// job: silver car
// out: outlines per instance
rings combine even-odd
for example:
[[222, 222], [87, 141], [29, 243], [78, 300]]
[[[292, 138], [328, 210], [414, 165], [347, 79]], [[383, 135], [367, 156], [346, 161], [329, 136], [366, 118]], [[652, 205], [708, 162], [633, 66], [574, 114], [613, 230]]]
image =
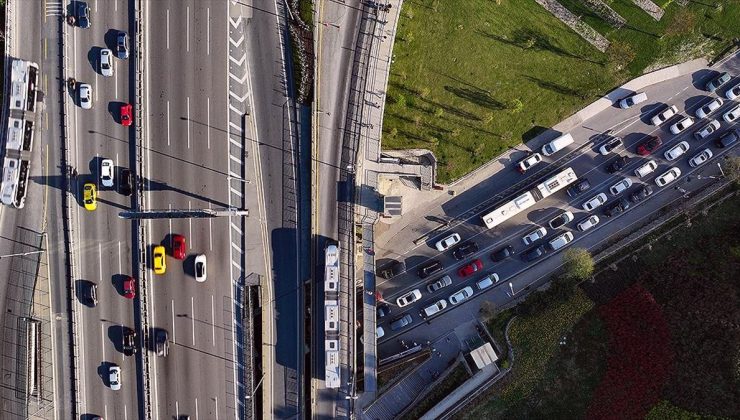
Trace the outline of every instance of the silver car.
[[720, 128], [720, 123], [716, 119], [712, 119], [705, 125], [694, 133], [694, 137], [698, 140], [701, 140], [709, 136], [715, 132]]
[[659, 176], [655, 178], [655, 183], [660, 187], [665, 186], [680, 177], [681, 173], [680, 169], [676, 167], [673, 167], [668, 170]]
[[621, 180], [610, 187], [610, 192], [613, 196], [617, 196], [618, 195], [632, 186], [633, 183], [631, 179], [626, 177]]
[[607, 202], [607, 197], [605, 193], [600, 193], [589, 200], [582, 205], [583, 209], [587, 211], [592, 211], [598, 207], [602, 205]]
[[542, 227], [538, 227], [525, 235], [522, 239], [525, 245], [529, 245], [545, 237], [547, 233], [546, 228]]
[[590, 229], [598, 224], [600, 220], [599, 220], [598, 216], [594, 215], [592, 215], [579, 222], [577, 225], [578, 230], [579, 230], [583, 232]]
[[652, 117], [651, 120], [652, 124], [657, 126], [663, 123], [678, 113], [678, 109], [674, 104], [663, 111]]
[[675, 135], [679, 134], [694, 124], [694, 120], [690, 117], [686, 117], [671, 125], [670, 129], [671, 133]]
[[449, 300], [452, 305], [455, 305], [467, 299], [473, 295], [473, 290], [471, 286], [467, 286], [449, 297]]
[[415, 289], [397, 298], [396, 304], [400, 307], [404, 307], [420, 299], [421, 297], [421, 292], [417, 289]]
[[726, 122], [731, 123], [740, 118], [740, 105], [737, 105], [723, 115], [723, 118]]
[[714, 156], [712, 152], [708, 147], [699, 153], [692, 157], [689, 161], [689, 165], [692, 167], [697, 167], [701, 165], [706, 162]]
[[113, 66], [112, 51], [108, 49], [100, 49], [100, 71], [103, 76], [109, 77], [113, 77]]

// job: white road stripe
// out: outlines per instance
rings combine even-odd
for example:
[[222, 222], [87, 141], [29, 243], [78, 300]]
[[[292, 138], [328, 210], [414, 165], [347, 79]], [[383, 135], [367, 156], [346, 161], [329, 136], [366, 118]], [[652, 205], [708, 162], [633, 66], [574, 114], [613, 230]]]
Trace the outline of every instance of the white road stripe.
[[167, 144], [169, 147], [170, 143], [170, 103], [168, 99], [167, 104], [166, 120], [167, 132]]
[[192, 343], [194, 347], [195, 345], [195, 322], [194, 303], [194, 297], [191, 296], [191, 312], [192, 332]]
[[212, 319], [212, 346], [215, 347], [215, 319], [214, 300], [214, 295], [211, 295], [211, 299]]
[[207, 148], [210, 149], [210, 127], [211, 129], [210, 122], [210, 97], [207, 97], [207, 121], [206, 125], [207, 141]]
[[166, 14], [166, 43], [167, 49], [170, 49], [170, 13], [169, 9], [167, 9]]
[[174, 301], [175, 300], [171, 300], [171, 306], [172, 326], [172, 344], [176, 344], [175, 322], [175, 320]]
[[190, 52], [189, 51], [189, 44], [190, 46], [189, 37], [190, 26], [189, 23], [189, 6], [187, 6], [186, 9], [186, 51]]
[[186, 117], [187, 131], [186, 129], [187, 135], [187, 146], [189, 150], [191, 142], [190, 139], [190, 133], [191, 129], [190, 118], [190, 102], [189, 95], [186, 99]]
[[210, 9], [208, 6], [207, 11], [207, 55], [210, 55]]

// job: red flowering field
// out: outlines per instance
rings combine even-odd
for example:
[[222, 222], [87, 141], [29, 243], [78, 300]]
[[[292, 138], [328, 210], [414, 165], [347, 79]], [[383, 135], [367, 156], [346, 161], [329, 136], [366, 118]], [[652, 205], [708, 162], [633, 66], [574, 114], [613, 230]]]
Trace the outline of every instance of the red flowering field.
[[652, 406], [659, 401], [662, 388], [670, 374], [674, 356], [668, 326], [659, 305], [655, 301], [650, 293], [637, 283], [621, 293], [610, 302], [599, 309], [599, 313], [609, 332], [609, 351], [606, 374], [596, 389], [587, 412], [587, 419], [613, 419], [617, 420], [642, 419]]

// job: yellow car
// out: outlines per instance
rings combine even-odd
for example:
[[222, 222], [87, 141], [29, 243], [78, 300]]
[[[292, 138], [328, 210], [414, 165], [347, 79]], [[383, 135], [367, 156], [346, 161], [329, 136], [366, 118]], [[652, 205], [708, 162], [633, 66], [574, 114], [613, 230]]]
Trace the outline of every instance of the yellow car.
[[160, 245], [155, 247], [154, 246], [153, 255], [153, 260], [154, 272], [157, 274], [165, 274], [166, 268], [165, 247]]
[[97, 206], [96, 197], [97, 199], [96, 188], [95, 184], [91, 183], [85, 183], [83, 189], [83, 198], [84, 206], [88, 211], [92, 211], [96, 210]]

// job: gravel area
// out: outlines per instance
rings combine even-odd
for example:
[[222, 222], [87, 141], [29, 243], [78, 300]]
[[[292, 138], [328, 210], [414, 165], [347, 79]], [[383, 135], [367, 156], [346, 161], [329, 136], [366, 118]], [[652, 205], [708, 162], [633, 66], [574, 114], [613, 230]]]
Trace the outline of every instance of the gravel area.
[[580, 35], [585, 40], [602, 52], [606, 51], [610, 43], [609, 41], [590, 26], [582, 21], [575, 15], [555, 0], [534, 0], [539, 4]]

